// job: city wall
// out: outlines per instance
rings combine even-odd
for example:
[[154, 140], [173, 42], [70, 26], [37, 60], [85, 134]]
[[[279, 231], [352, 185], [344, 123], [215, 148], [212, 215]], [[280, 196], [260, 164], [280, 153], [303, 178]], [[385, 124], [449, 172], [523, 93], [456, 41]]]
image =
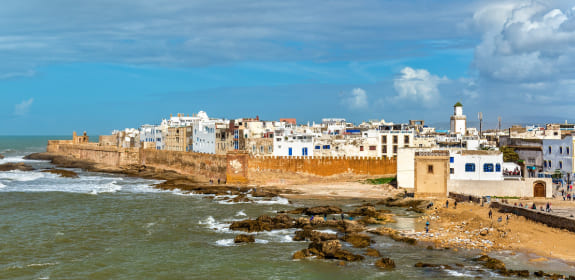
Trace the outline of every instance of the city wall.
[[396, 175], [396, 159], [386, 159], [362, 157], [251, 157], [248, 153], [232, 152], [225, 155], [219, 155], [149, 149], [127, 148], [121, 148], [113, 146], [101, 146], [96, 143], [75, 144], [72, 140], [52, 140], [48, 142], [47, 152], [63, 155], [75, 159], [84, 160], [112, 167], [119, 167], [129, 165], [144, 165], [166, 170], [172, 170], [182, 174], [196, 176], [203, 180], [212, 179], [224, 179], [229, 183], [239, 184], [256, 183], [266, 183], [278, 179], [287, 179], [312, 177], [321, 178], [336, 175], [348, 176], [353, 175], [373, 176]]
[[575, 233], [575, 219], [571, 218], [563, 217], [559, 216], [549, 213], [515, 206], [498, 202], [491, 202], [491, 207], [494, 208], [499, 209], [500, 212], [507, 213], [512, 213], [516, 215], [522, 216], [528, 219], [533, 221], [542, 223], [552, 227], [565, 229]]
[[257, 172], [273, 170], [295, 173], [302, 173], [320, 176], [329, 176], [343, 174], [366, 175], [396, 175], [396, 159], [388, 159], [368, 157], [307, 157], [297, 156], [285, 157], [271, 156], [269, 157], [250, 157], [248, 163], [250, 176]]

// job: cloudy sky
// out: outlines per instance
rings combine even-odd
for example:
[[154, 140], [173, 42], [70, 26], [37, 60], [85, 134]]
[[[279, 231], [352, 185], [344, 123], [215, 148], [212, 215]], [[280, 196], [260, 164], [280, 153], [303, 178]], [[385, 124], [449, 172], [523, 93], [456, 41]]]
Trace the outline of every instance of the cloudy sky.
[[4, 2], [0, 8], [0, 135], [45, 134], [57, 135], [86, 130], [91, 134], [109, 133], [113, 129], [158, 123], [172, 113], [191, 114], [203, 109], [209, 116], [231, 118], [259, 116], [267, 121], [287, 117], [297, 118], [298, 122], [319, 121], [324, 117], [342, 117], [355, 122], [377, 118], [400, 123], [417, 118], [440, 127], [447, 126], [454, 102], [461, 101], [471, 124], [482, 111], [487, 128], [494, 128], [500, 115], [505, 124], [575, 121], [575, 4], [571, 1], [414, 1], [328, 0], [324, 1], [178, 0], [21, 0]]

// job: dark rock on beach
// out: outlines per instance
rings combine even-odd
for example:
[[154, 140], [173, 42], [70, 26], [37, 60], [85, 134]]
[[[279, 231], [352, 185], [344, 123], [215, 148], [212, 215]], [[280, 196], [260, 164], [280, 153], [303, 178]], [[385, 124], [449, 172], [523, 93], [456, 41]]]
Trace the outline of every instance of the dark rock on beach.
[[14, 170], [25, 171], [31, 171], [35, 169], [29, 165], [22, 163], [6, 163], [0, 165], [0, 171], [10, 171]]
[[359, 261], [364, 259], [363, 256], [354, 254], [348, 251], [341, 249], [341, 245], [339, 240], [330, 240], [326, 241], [317, 241], [310, 243], [309, 248], [296, 252], [293, 257], [295, 259], [299, 259], [308, 257], [315, 256], [320, 259], [335, 259], [347, 261]]
[[333, 240], [337, 239], [337, 234], [332, 234], [315, 231], [314, 231], [312, 226], [308, 225], [301, 230], [295, 232], [295, 236], [293, 238], [294, 241], [303, 241], [307, 240], [314, 241], [322, 241]]
[[241, 221], [236, 221], [231, 224], [229, 228], [232, 230], [237, 230], [242, 231], [249, 232], [270, 231], [276, 229], [285, 229], [293, 227], [295, 221], [290, 217], [284, 214], [279, 214], [274, 217], [270, 217], [266, 215], [263, 215], [254, 220], [249, 219]]
[[56, 169], [46, 169], [48, 170], [44, 170], [40, 171], [40, 172], [56, 174], [62, 176], [60, 177], [73, 178], [77, 178], [79, 177], [77, 173], [73, 171], [68, 170]]
[[240, 234], [234, 238], [234, 243], [251, 243], [255, 242], [255, 240], [254, 236], [250, 235]]
[[375, 262], [375, 266], [376, 266], [382, 269], [391, 269], [395, 268], [395, 264], [394, 261], [389, 258], [382, 258]]
[[371, 239], [368, 235], [360, 233], [351, 233], [353, 234], [349, 234], [342, 237], [342, 240], [347, 242], [353, 245], [353, 247], [359, 248], [363, 248], [367, 247], [371, 245]]
[[367, 256], [376, 257], [381, 257], [381, 253], [377, 250], [373, 248], [367, 248], [366, 251], [365, 255]]

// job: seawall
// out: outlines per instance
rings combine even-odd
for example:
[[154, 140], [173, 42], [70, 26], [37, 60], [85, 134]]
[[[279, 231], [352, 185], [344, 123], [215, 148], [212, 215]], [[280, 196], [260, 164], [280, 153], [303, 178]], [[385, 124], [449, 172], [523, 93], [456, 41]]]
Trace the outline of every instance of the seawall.
[[48, 142], [47, 152], [79, 160], [87, 161], [106, 166], [118, 168], [131, 165], [143, 165], [153, 167], [158, 169], [174, 171], [184, 175], [190, 175], [196, 177], [200, 180], [217, 179], [225, 179], [228, 183], [241, 184], [254, 183], [265, 184], [279, 180], [287, 180], [291, 182], [295, 179], [313, 181], [318, 178], [324, 179], [330, 176], [339, 180], [361, 176], [394, 176], [396, 172], [396, 159], [390, 159], [359, 157], [254, 157], [244, 152], [231, 152], [226, 155], [203, 154], [199, 153], [136, 148], [123, 148], [112, 146], [101, 146], [97, 143], [75, 143], [70, 140], [52, 140]]
[[502, 212], [507, 213], [512, 213], [526, 218], [533, 221], [542, 223], [552, 227], [565, 229], [575, 233], [575, 219], [556, 215], [547, 212], [519, 207], [511, 205], [498, 202], [492, 202], [490, 207], [498, 209]]

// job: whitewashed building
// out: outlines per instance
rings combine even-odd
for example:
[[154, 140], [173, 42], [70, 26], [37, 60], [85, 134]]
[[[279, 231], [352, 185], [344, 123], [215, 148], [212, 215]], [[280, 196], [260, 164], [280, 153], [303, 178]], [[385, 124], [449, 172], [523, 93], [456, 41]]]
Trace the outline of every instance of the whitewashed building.
[[153, 125], [142, 125], [139, 130], [140, 132], [140, 141], [144, 148], [154, 148], [158, 150], [164, 150], [164, 145], [163, 136], [161, 126]]
[[503, 154], [498, 151], [484, 151], [462, 150], [450, 150], [450, 180], [504, 180], [502, 169], [503, 161]]
[[[285, 129], [281, 128], [276, 130], [274, 134], [273, 147], [273, 156], [314, 156], [314, 139], [316, 135], [312, 133], [296, 132], [290, 129]], [[323, 149], [331, 149], [330, 145], [324, 145]]]
[[575, 140], [573, 135], [563, 137], [562, 139], [543, 139], [542, 150], [543, 148], [543, 163], [544, 173], [549, 176], [553, 174], [557, 171], [560, 171], [562, 175], [562, 179], [566, 182], [571, 182], [574, 178], [573, 162], [575, 158], [573, 155], [575, 146], [574, 142]]

